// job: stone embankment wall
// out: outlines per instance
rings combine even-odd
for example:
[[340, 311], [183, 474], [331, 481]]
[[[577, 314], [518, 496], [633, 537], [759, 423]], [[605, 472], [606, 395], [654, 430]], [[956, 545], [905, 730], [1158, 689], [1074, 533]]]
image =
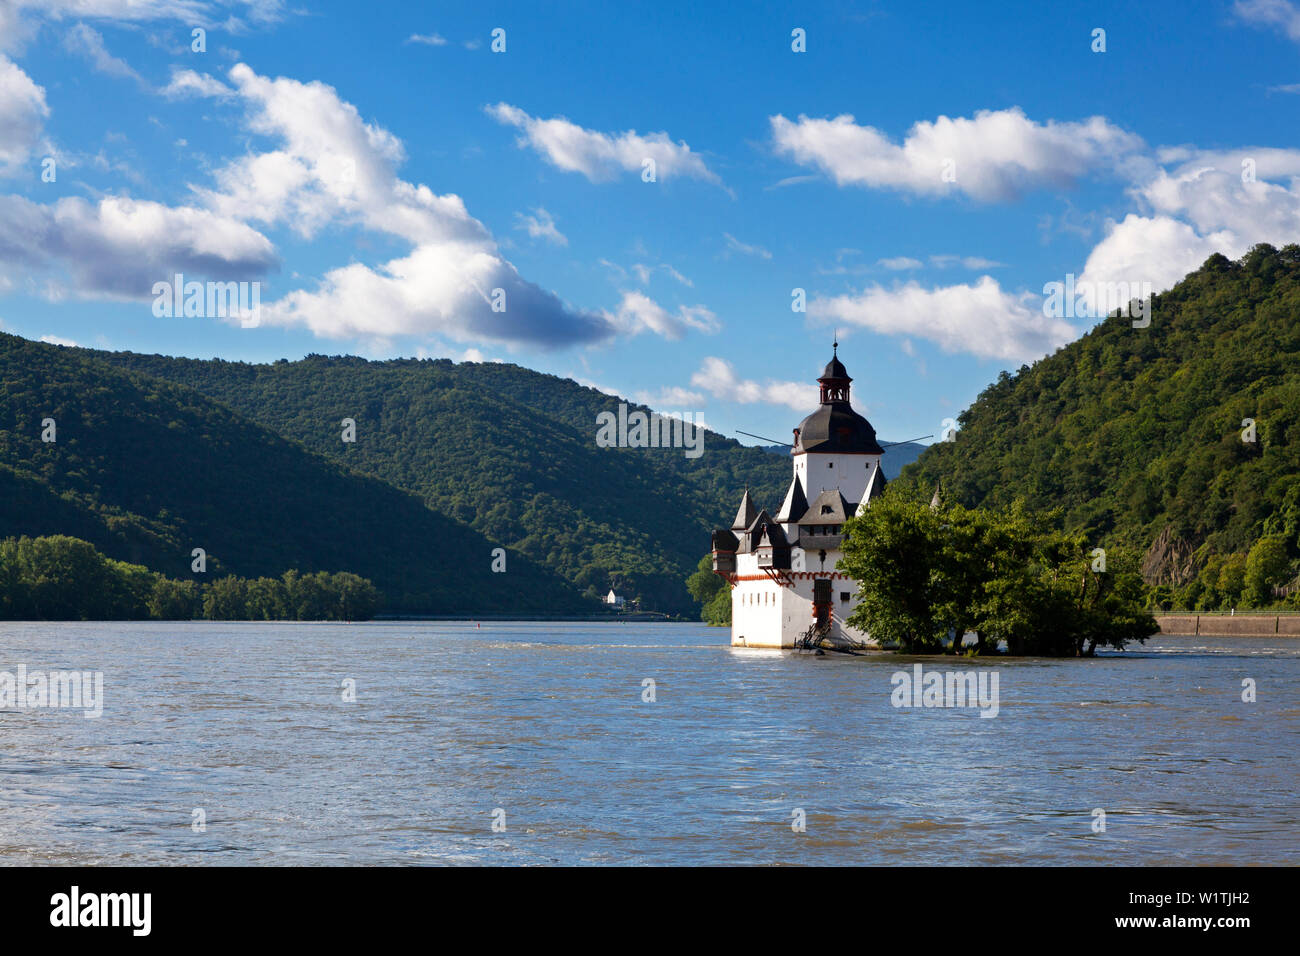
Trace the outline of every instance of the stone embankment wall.
[[1186, 614], [1182, 615], [1156, 615], [1162, 633], [1167, 635], [1208, 636], [1280, 636], [1300, 637], [1300, 615], [1241, 614], [1237, 615], [1213, 614]]

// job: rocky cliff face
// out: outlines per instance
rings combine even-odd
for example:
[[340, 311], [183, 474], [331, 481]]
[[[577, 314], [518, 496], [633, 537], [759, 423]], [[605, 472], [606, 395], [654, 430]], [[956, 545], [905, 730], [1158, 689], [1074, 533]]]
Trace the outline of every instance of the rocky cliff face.
[[1159, 585], [1166, 584], [1177, 587], [1184, 585], [1193, 579], [1199, 571], [1195, 558], [1193, 546], [1174, 531], [1172, 526], [1167, 525], [1156, 538], [1145, 553], [1140, 571], [1148, 585]]

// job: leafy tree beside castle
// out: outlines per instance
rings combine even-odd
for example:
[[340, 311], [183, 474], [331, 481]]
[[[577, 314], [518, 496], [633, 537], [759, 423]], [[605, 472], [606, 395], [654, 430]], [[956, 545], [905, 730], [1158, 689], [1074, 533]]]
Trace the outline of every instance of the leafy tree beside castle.
[[1158, 630], [1155, 620], [1144, 609], [1145, 597], [1135, 555], [1118, 547], [1100, 556], [1083, 535], [1052, 529], [1051, 516], [1032, 516], [1018, 503], [1002, 511], [928, 505], [893, 487], [845, 525], [844, 555], [838, 566], [858, 582], [859, 604], [846, 623], [868, 631], [876, 641], [910, 653], [959, 653], [962, 645], [949, 636], [976, 633], [975, 653], [993, 653], [1003, 646], [1012, 655], [1091, 656], [1099, 646], [1121, 649], [1131, 642], [1141, 642]]
[[701, 604], [701, 620], [712, 626], [729, 626], [731, 622], [731, 590], [725, 580], [712, 571], [712, 555], [705, 555], [700, 559], [695, 572], [687, 579], [687, 588], [692, 597]]

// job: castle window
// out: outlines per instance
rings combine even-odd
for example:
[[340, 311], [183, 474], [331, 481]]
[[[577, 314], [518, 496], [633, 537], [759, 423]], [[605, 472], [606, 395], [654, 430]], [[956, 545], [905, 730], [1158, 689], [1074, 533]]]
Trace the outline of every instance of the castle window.
[[833, 462], [828, 462], [828, 469], [831, 468], [833, 468]]
[[840, 598], [842, 602], [848, 602], [850, 599], [850, 592], [841, 592]]
[[832, 513], [832, 506], [828, 505], [822, 505], [821, 508], [821, 514], [828, 514]]

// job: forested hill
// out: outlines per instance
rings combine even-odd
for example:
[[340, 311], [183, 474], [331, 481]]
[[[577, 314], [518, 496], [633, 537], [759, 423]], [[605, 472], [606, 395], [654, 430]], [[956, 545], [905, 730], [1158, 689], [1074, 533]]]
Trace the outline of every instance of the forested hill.
[[1187, 600], [1221, 582], [1217, 569], [1222, 561], [1238, 567], [1260, 539], [1271, 535], [1294, 562], [1300, 525], [1300, 245], [1279, 250], [1261, 245], [1235, 263], [1218, 254], [1155, 301], [1149, 328], [1133, 328], [1131, 319], [1112, 316], [1080, 339], [1013, 375], [1004, 372], [959, 419], [960, 430], [953, 442], [933, 444], [902, 476], [926, 494], [940, 479], [947, 498], [969, 505], [1003, 505], [1019, 497], [1036, 510], [1062, 506], [1069, 525], [1091, 531], [1099, 545], [1123, 541], [1149, 550], [1144, 571], [1150, 581], [1178, 586], [1202, 578]]
[[[110, 366], [89, 353], [0, 334], [0, 538], [67, 534], [89, 541], [105, 554], [180, 579], [212, 580], [226, 574], [279, 577], [285, 570], [351, 572], [372, 580], [386, 598], [385, 610], [442, 613], [573, 611], [588, 607], [571, 585], [518, 553], [508, 555], [506, 574], [491, 571], [493, 540], [428, 507], [415, 496], [316, 455], [189, 388]], [[192, 549], [204, 548], [208, 562], [206, 575], [191, 574]]]
[[[691, 614], [697, 610], [683, 583], [707, 548], [709, 531], [731, 519], [747, 483], [757, 499], [775, 508], [789, 480], [790, 462], [708, 431], [701, 457], [688, 459], [682, 449], [600, 448], [595, 443], [598, 413], [618, 410], [620, 399], [562, 378], [503, 363], [454, 363], [446, 359], [373, 361], [320, 355], [263, 365], [83, 350], [85, 356], [189, 386], [309, 449], [420, 496], [430, 506], [517, 550], [565, 578], [592, 599], [613, 587], [630, 597], [640, 597], [644, 608]], [[342, 442], [342, 419], [356, 422], [356, 442]], [[809, 408], [816, 406], [816, 388], [809, 384]]]

